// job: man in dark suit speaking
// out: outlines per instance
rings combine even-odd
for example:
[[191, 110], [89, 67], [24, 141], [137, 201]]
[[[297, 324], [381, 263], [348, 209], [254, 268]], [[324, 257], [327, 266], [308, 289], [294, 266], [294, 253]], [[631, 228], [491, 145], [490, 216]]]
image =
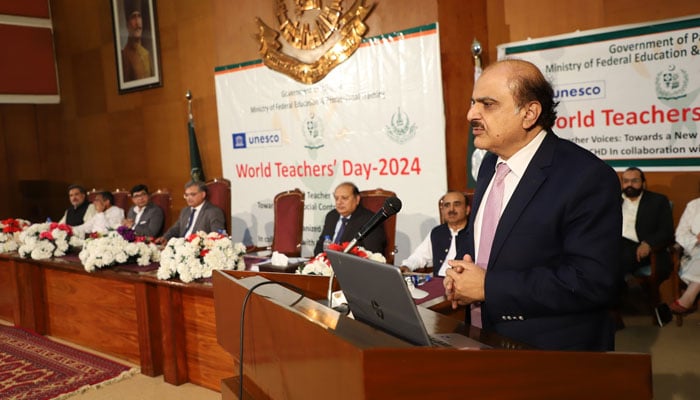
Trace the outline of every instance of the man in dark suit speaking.
[[557, 116], [552, 87], [534, 64], [520, 60], [504, 60], [487, 67], [475, 85], [468, 117], [473, 130], [475, 147], [488, 150], [479, 170], [468, 228], [466, 254], [453, 261], [444, 282], [448, 298], [455, 308], [459, 303], [472, 305], [467, 313], [473, 324], [541, 349], [605, 351], [614, 349], [614, 322], [609, 312], [617, 293], [617, 285], [621, 277], [618, 264], [621, 227], [620, 187], [616, 173], [592, 153], [567, 140], [560, 139], [551, 130]]
[[199, 231], [210, 232], [221, 232], [225, 231], [225, 219], [224, 212], [218, 207], [206, 201], [207, 189], [204, 182], [198, 182], [190, 181], [185, 186], [185, 192], [184, 197], [188, 205], [181, 212], [177, 221], [162, 237], [158, 239], [159, 244], [166, 242], [173, 237], [185, 237], [191, 234]]
[[[323, 250], [323, 243], [326, 236], [330, 237], [334, 243], [343, 243], [351, 241], [362, 227], [371, 219], [374, 213], [360, 205], [360, 193], [358, 188], [352, 182], [344, 182], [337, 186], [334, 192], [335, 208], [326, 215], [323, 229], [314, 249], [314, 254], [320, 254]], [[357, 243], [358, 246], [362, 246], [367, 250], [373, 252], [383, 253], [386, 245], [386, 239], [384, 230], [381, 224], [376, 227], [362, 240]]]

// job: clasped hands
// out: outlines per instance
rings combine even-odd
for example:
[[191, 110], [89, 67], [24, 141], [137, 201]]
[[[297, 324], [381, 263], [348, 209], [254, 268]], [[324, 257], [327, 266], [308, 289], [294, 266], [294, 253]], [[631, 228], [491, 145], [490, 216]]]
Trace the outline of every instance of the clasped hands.
[[636, 252], [636, 256], [637, 262], [639, 262], [643, 259], [647, 257], [651, 252], [651, 247], [647, 242], [643, 241], [642, 241], [638, 247]]
[[465, 255], [462, 260], [453, 260], [447, 261], [451, 268], [447, 269], [445, 278], [443, 282], [445, 289], [445, 294], [448, 301], [451, 301], [454, 310], [461, 305], [465, 305], [485, 300], [485, 291], [484, 287], [486, 271], [475, 264], [470, 255]]

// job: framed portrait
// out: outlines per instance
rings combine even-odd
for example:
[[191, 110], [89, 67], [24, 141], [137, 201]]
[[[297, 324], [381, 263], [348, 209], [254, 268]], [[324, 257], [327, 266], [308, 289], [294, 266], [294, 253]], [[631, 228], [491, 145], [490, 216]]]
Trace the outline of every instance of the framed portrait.
[[114, 36], [116, 65], [118, 89], [120, 94], [140, 90], [162, 86], [158, 39], [158, 35], [155, 0], [109, 0], [111, 5]]

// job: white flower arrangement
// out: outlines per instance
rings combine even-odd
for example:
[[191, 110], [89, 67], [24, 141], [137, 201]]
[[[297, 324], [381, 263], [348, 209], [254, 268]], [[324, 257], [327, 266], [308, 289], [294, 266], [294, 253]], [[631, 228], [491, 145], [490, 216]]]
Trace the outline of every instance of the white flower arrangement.
[[29, 221], [21, 219], [10, 219], [0, 220], [0, 253], [7, 253], [16, 251], [20, 245], [19, 234], [31, 224]]
[[246, 267], [243, 256], [247, 250], [242, 243], [233, 243], [230, 238], [224, 235], [214, 232], [208, 234], [200, 231], [185, 238], [171, 238], [161, 253], [160, 258], [160, 266], [157, 273], [157, 277], [162, 280], [166, 280], [178, 275], [181, 281], [186, 283], [201, 278], [211, 278], [213, 269], [242, 270]]
[[30, 257], [36, 260], [47, 259], [53, 257], [57, 257], [64, 256], [68, 250], [70, 246], [79, 246], [81, 241], [74, 237], [72, 233], [72, 228], [68, 225], [53, 222], [47, 223], [33, 224], [20, 233], [20, 240], [21, 244], [18, 250], [20, 256], [24, 258]]
[[85, 240], [83, 248], [79, 254], [79, 257], [86, 271], [92, 272], [97, 268], [102, 268], [120, 264], [135, 263], [141, 266], [145, 266], [158, 261], [160, 256], [160, 251], [155, 244], [142, 241], [129, 242], [118, 231], [110, 231], [104, 236], [97, 238]]
[[[329, 261], [325, 252], [322, 252], [301, 267], [296, 272], [296, 274], [309, 275], [315, 275], [330, 276], [332, 271]], [[365, 258], [384, 263], [387, 261], [382, 253], [374, 253], [367, 250], [360, 246], [358, 246], [351, 249], [350, 253], [360, 257]], [[340, 244], [332, 244], [328, 247], [332, 250], [342, 251], [347, 246], [347, 242]]]

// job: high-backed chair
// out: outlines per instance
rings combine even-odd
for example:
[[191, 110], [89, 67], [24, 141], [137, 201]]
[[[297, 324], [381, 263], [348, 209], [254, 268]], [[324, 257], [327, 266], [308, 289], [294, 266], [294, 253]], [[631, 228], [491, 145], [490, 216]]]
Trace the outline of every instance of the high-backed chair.
[[130, 207], [130, 193], [124, 189], [117, 189], [112, 192], [114, 199], [114, 205], [124, 210], [125, 217]]
[[207, 182], [206, 181], [207, 191], [207, 200], [209, 201], [223, 210], [226, 218], [226, 230], [229, 235], [231, 232], [231, 184], [230, 180], [223, 178], [215, 178]]
[[172, 197], [170, 192], [166, 189], [159, 189], [150, 195], [151, 202], [162, 209], [164, 216], [164, 223], [163, 230], [167, 229], [167, 227], [171, 226], [170, 216], [172, 204]]
[[99, 190], [94, 188], [88, 191], [87, 192], [87, 197], [89, 202], [91, 203], [93, 202], [95, 197], [98, 192], [102, 192], [102, 190]]
[[[395, 192], [377, 188], [379, 189], [361, 191], [360, 194], [361, 197], [360, 204], [364, 207], [376, 213], [383, 205], [386, 199], [392, 197], [396, 196]], [[384, 220], [383, 224], [383, 228], [385, 232], [387, 243], [384, 252], [387, 264], [394, 264], [394, 256], [397, 251], [395, 244], [396, 228], [396, 214]]]
[[284, 254], [290, 257], [297, 257], [301, 256], [301, 247], [303, 232], [303, 222], [305, 193], [296, 187], [294, 190], [288, 190], [277, 194], [274, 198], [274, 208], [273, 237], [271, 246], [267, 247], [260, 247], [254, 246], [247, 249], [248, 252], [254, 252], [264, 250], [276, 251]]

